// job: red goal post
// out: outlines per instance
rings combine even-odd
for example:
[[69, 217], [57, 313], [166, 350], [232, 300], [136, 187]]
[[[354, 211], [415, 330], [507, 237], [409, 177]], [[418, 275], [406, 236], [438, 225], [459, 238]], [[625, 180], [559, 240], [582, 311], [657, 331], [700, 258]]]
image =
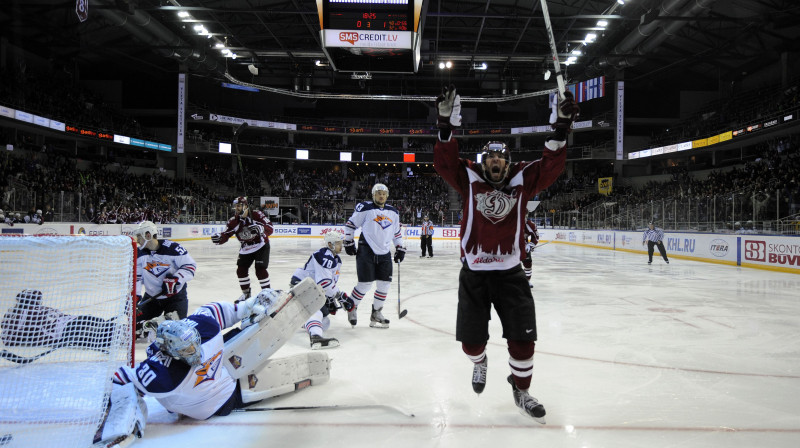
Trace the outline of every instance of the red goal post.
[[49, 236], [1, 235], [0, 240], [0, 391], [0, 427], [12, 437], [15, 446], [89, 447], [106, 412], [112, 387], [111, 376], [122, 365], [134, 366], [137, 244], [130, 236]]

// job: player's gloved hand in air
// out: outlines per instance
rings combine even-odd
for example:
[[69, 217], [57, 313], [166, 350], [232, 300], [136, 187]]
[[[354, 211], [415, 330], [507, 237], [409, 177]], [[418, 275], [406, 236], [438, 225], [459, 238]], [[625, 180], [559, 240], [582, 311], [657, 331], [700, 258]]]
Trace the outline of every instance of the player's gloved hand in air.
[[356, 255], [357, 251], [354, 240], [345, 240], [343, 244], [346, 254], [352, 256]]
[[179, 281], [177, 278], [171, 277], [167, 277], [163, 280], [162, 289], [162, 294], [167, 297], [171, 297], [175, 295], [180, 292]]
[[569, 91], [564, 91], [564, 97], [555, 108], [554, 114], [551, 114], [551, 128], [555, 130], [554, 134], [547, 139], [565, 141], [567, 134], [571, 132], [572, 123], [580, 112], [580, 108], [574, 100], [573, 94]]
[[394, 257], [394, 262], [397, 263], [401, 263], [404, 259], [406, 251], [406, 248], [405, 248], [401, 246], [396, 246], [396, 249]]
[[451, 84], [450, 86], [444, 86], [442, 93], [436, 98], [436, 105], [438, 113], [437, 126], [439, 129], [447, 132], [449, 137], [449, 132], [453, 129], [461, 126], [461, 104], [460, 97], [456, 92], [455, 86]]
[[211, 236], [211, 240], [213, 244], [220, 244], [221, 236], [220, 234], [216, 233]]

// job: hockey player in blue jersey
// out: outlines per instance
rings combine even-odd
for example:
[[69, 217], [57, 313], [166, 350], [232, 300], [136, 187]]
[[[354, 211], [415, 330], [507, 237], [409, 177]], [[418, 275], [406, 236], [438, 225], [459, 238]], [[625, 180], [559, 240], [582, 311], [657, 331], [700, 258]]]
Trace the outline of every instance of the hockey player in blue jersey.
[[196, 271], [196, 264], [185, 248], [178, 243], [165, 239], [159, 240], [157, 227], [153, 222], [144, 221], [134, 230], [133, 235], [139, 246], [137, 262], [137, 292], [143, 291], [138, 307], [137, 322], [143, 322], [157, 317], [164, 314], [176, 313], [179, 319], [186, 318], [188, 311], [187, 283], [193, 279]]
[[[257, 401], [297, 390], [296, 384], [303, 382], [307, 385], [321, 384], [329, 379], [330, 360], [322, 353], [305, 353], [277, 359], [269, 359], [270, 355], [280, 348], [301, 323], [324, 302], [323, 292], [312, 283], [298, 286], [287, 293], [265, 288], [258, 295], [236, 303], [214, 302], [203, 306], [185, 319], [164, 321], [159, 324], [154, 342], [147, 348], [147, 358], [134, 368], [123, 366], [114, 373], [112, 380], [118, 386], [133, 384], [140, 395], [148, 395], [155, 398], [168, 411], [201, 420], [215, 416], [223, 416]], [[241, 327], [235, 327], [223, 335], [223, 330], [241, 322]]]
[[291, 286], [295, 285], [305, 278], [312, 278], [323, 290], [327, 299], [327, 303], [307, 320], [304, 326], [309, 335], [311, 348], [316, 349], [334, 348], [339, 346], [339, 341], [335, 338], [325, 338], [324, 333], [328, 328], [330, 324], [329, 314], [334, 314], [341, 307], [340, 300], [349, 301], [348, 295], [338, 289], [338, 282], [342, 261], [339, 255], [343, 248], [343, 235], [336, 231], [329, 231], [322, 237], [326, 245], [312, 254], [303, 267], [295, 270], [291, 280]]
[[[403, 245], [399, 213], [393, 206], [386, 204], [389, 192], [385, 184], [377, 183], [372, 188], [373, 201], [367, 201], [359, 203], [345, 226], [345, 235], [344, 248], [348, 255], [356, 255], [356, 265], [358, 281], [348, 301], [343, 299], [342, 304], [348, 312], [348, 319], [354, 327], [357, 323], [357, 306], [372, 287], [372, 282], [377, 282], [369, 326], [379, 328], [388, 328], [389, 322], [381, 312], [391, 284], [393, 269], [392, 265], [391, 246], [395, 246], [394, 262], [399, 263], [403, 261], [406, 249]], [[357, 228], [362, 228], [358, 246], [355, 246], [354, 234]]]

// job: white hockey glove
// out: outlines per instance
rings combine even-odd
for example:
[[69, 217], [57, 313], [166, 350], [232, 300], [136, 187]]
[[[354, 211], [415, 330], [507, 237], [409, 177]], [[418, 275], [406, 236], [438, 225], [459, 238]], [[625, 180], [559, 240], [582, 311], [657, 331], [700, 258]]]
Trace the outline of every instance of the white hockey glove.
[[436, 100], [436, 105], [438, 113], [437, 124], [438, 129], [449, 130], [461, 126], [461, 102], [460, 97], [456, 92], [455, 86], [451, 84], [449, 87], [445, 86], [441, 94]]
[[270, 307], [276, 304], [280, 295], [281, 291], [270, 289], [263, 289], [259, 294], [244, 301], [237, 303], [237, 311], [242, 318], [242, 322], [241, 326], [243, 329], [251, 325], [260, 321], [269, 314]]
[[536, 244], [532, 242], [528, 242], [527, 244], [526, 242], [526, 253], [531, 253], [535, 248]]

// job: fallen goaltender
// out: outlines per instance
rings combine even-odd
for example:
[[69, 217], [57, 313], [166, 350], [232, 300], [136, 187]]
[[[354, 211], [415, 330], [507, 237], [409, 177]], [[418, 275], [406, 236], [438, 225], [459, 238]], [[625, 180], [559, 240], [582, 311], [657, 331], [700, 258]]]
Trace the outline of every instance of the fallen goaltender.
[[[148, 358], [133, 368], [122, 366], [114, 375], [110, 409], [95, 438], [95, 448], [123, 447], [142, 436], [147, 417], [147, 408], [140, 395], [152, 396], [169, 411], [201, 420], [216, 416], [223, 416], [262, 400], [327, 382], [330, 375], [330, 360], [324, 352], [314, 352], [273, 359], [269, 359], [306, 320], [324, 304], [326, 299], [322, 290], [312, 279], [305, 279], [285, 293], [269, 289], [262, 290], [257, 296], [234, 303], [214, 302], [201, 307], [193, 314], [182, 320], [165, 320], [159, 324], [154, 342], [147, 349]], [[236, 324], [241, 324], [223, 335], [222, 330]]]

